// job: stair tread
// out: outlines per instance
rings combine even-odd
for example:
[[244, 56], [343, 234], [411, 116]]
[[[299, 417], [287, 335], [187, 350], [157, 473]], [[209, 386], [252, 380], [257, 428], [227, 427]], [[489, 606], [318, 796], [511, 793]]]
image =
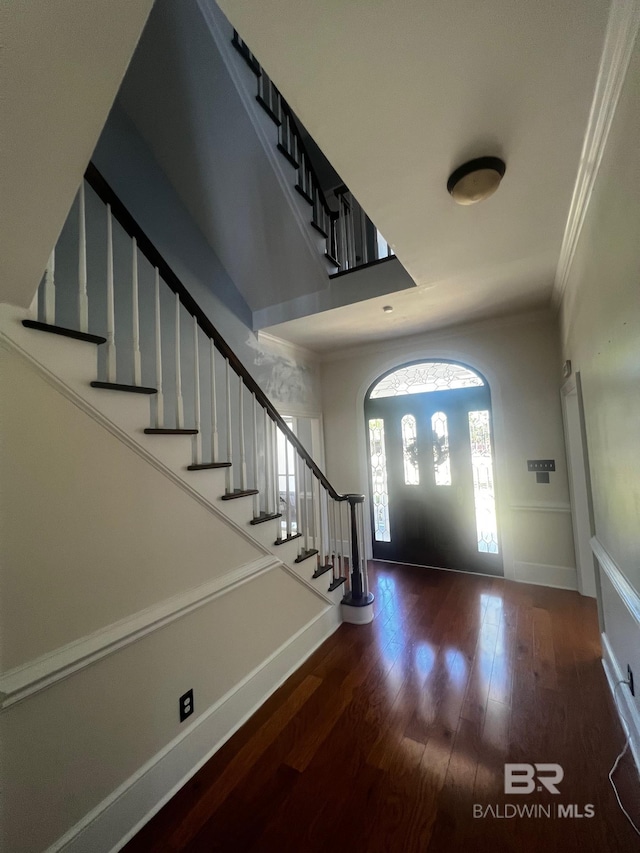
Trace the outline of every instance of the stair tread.
[[101, 336], [83, 332], [77, 330], [32, 320], [26, 319], [22, 321], [22, 325], [29, 328], [51, 333], [99, 345], [107, 342], [106, 338]]
[[286, 148], [285, 146], [278, 142], [277, 148], [294, 168], [299, 168], [299, 163], [293, 156]]
[[320, 566], [315, 570], [312, 576], [314, 579], [320, 577], [327, 572], [333, 569], [333, 564], [325, 564], [327, 565]]
[[311, 205], [315, 204], [314, 203], [313, 199], [297, 182], [294, 186], [295, 190]]
[[321, 225], [320, 225], [312, 219], [310, 223], [314, 229], [318, 231], [325, 239], [328, 239], [328, 233], [323, 229]]
[[256, 95], [256, 99], [276, 125], [280, 126], [282, 123], [277, 114], [273, 112], [268, 103], [267, 103], [260, 94]]
[[250, 522], [251, 525], [257, 525], [268, 521], [277, 519], [283, 516], [281, 513], [274, 513], [270, 514], [266, 513], [262, 513], [258, 516], [253, 518]]
[[328, 589], [329, 592], [333, 591], [346, 582], [346, 577], [340, 577], [333, 580], [330, 585]]
[[212, 462], [210, 463], [202, 463], [194, 464], [187, 466], [187, 470], [193, 471], [224, 468], [231, 467], [231, 462]]
[[296, 533], [284, 538], [279, 538], [275, 540], [274, 545], [277, 546], [282, 545], [286, 543], [294, 540], [301, 537], [303, 535], [300, 533]]
[[142, 386], [108, 382], [97, 381], [93, 381], [89, 384], [95, 388], [128, 392], [151, 395], [157, 393], [157, 389], [149, 386]]
[[329, 252], [325, 252], [325, 258], [327, 258], [330, 262], [331, 263], [339, 269], [340, 269], [340, 264]]
[[296, 563], [300, 563], [304, 561], [309, 558], [318, 554], [318, 549], [310, 549], [306, 551], [303, 551], [298, 555], [294, 561]]
[[225, 494], [221, 496], [221, 499], [225, 501], [239, 498], [247, 496], [252, 496], [258, 494], [259, 490], [253, 489], [241, 490], [239, 489], [232, 492], [225, 492]]
[[151, 435], [194, 435], [198, 434], [198, 429], [183, 429], [161, 428], [145, 428], [143, 433]]

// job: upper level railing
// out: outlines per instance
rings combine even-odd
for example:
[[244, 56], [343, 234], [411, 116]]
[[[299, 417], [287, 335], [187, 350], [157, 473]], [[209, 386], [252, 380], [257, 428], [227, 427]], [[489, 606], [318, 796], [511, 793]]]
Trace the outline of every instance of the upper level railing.
[[150, 425], [144, 432], [154, 434], [183, 433], [193, 436], [190, 471], [224, 467], [226, 476], [224, 500], [247, 495], [253, 499], [252, 524], [278, 520], [278, 532], [274, 545], [299, 538], [301, 546], [297, 562], [315, 556], [314, 578], [331, 571], [330, 591], [345, 583], [345, 602], [359, 606], [370, 601], [363, 551], [363, 495], [338, 493], [291, 429], [97, 169], [91, 163], [56, 247], [52, 253], [38, 293], [38, 319], [24, 322], [29, 326], [107, 344], [94, 387], [150, 394]]
[[278, 128], [277, 148], [297, 172], [295, 188], [312, 207], [311, 225], [326, 238], [325, 256], [337, 269], [336, 275], [394, 256], [390, 247], [349, 190], [343, 186], [333, 191], [334, 205], [330, 204], [319, 180], [292, 111], [280, 92], [261, 66], [252, 52], [234, 28], [232, 43], [257, 78], [257, 100]]

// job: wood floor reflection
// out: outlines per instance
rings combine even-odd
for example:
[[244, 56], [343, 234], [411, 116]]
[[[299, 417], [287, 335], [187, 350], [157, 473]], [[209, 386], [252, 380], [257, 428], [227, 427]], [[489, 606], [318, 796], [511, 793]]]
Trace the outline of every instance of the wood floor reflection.
[[[371, 626], [342, 626], [277, 692], [125, 848], [128, 853], [144, 851], [260, 851], [350, 851], [354, 853], [446, 853], [459, 850], [620, 853], [640, 849], [640, 841], [618, 809], [606, 775], [624, 741], [602, 670], [595, 602], [573, 593], [496, 579], [374, 562], [371, 566], [371, 587], [376, 596], [376, 616]], [[543, 791], [504, 797], [504, 763], [558, 763], [565, 770], [559, 796]], [[581, 815], [587, 803], [593, 805], [594, 818], [522, 817], [474, 817], [474, 808], [491, 806], [500, 814], [507, 802], [552, 807], [573, 804]], [[640, 820], [640, 788], [632, 760], [626, 755], [616, 776], [627, 809]]]

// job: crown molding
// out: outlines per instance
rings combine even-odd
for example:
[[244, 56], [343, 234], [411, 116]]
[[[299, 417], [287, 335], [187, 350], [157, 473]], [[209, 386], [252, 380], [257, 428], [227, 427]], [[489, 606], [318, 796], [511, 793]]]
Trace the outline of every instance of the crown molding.
[[552, 301], [555, 308], [559, 308], [566, 288], [573, 261], [607, 142], [640, 24], [640, 0], [612, 0], [596, 84], [578, 169], [555, 277]]
[[258, 330], [256, 334], [257, 340], [259, 345], [264, 345], [269, 348], [278, 349], [299, 360], [315, 364], [319, 362], [319, 354], [316, 352], [298, 344], [294, 343], [262, 330]]

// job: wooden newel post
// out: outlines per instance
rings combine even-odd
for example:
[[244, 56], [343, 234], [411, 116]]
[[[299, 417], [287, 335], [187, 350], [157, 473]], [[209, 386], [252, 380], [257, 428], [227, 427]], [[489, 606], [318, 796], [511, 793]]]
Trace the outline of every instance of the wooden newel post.
[[[358, 517], [362, 512], [365, 499], [363, 495], [351, 494], [346, 495], [350, 510], [351, 541], [350, 568], [350, 589], [342, 600], [342, 604], [354, 607], [367, 607], [373, 603], [374, 599], [373, 594], [369, 592], [366, 574], [366, 564], [364, 558], [364, 543], [362, 539], [363, 525]], [[371, 612], [371, 616], [366, 621], [373, 617]]]

